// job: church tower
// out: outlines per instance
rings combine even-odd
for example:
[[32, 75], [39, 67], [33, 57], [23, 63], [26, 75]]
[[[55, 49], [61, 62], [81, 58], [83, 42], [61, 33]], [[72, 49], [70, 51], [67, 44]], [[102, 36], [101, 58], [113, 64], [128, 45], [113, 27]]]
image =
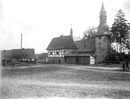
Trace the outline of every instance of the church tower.
[[109, 29], [109, 26], [107, 24], [107, 15], [104, 5], [103, 1], [102, 4], [102, 5], [99, 18], [99, 23], [98, 30], [95, 36], [95, 46], [96, 44], [95, 59], [96, 63], [100, 63], [105, 59], [109, 52], [111, 47], [111, 41], [110, 37], [111, 37]]

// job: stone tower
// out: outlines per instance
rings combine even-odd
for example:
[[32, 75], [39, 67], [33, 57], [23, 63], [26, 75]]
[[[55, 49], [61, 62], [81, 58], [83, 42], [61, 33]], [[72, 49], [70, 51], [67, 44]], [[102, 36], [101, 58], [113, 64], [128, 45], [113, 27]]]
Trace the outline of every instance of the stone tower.
[[109, 26], [107, 24], [107, 15], [104, 5], [103, 1], [102, 4], [102, 5], [99, 18], [100, 22], [99, 27], [98, 25], [98, 30], [95, 36], [95, 43], [96, 47], [95, 58], [96, 63], [100, 63], [105, 59], [108, 54], [110, 50], [111, 44], [110, 35]]

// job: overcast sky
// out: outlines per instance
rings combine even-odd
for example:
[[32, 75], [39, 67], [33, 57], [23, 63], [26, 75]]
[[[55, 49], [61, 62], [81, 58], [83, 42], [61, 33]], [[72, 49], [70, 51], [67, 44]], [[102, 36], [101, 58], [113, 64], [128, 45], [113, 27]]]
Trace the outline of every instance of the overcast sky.
[[59, 37], [63, 32], [63, 35], [69, 35], [70, 33], [71, 23], [72, 25], [73, 31], [73, 35], [78, 37], [82, 37], [84, 32], [89, 26], [93, 26], [97, 27], [99, 24], [99, 13], [101, 9], [102, 1], [104, 1], [104, 5], [107, 12], [107, 22], [110, 28], [114, 20], [115, 16], [120, 8], [122, 9], [126, 16], [125, 18], [130, 21], [130, 0], [1, 0], [0, 3], [0, 50], [7, 49], [15, 49], [20, 48], [21, 41], [20, 40], [21, 32], [23, 35], [23, 48], [34, 48], [36, 53], [40, 53], [45, 52], [47, 47], [51, 41], [53, 37]]

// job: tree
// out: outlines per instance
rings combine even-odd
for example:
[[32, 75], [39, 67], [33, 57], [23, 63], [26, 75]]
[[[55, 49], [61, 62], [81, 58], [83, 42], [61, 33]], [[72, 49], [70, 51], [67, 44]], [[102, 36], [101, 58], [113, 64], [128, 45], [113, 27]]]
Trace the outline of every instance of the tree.
[[12, 53], [12, 59], [16, 59], [17, 60], [21, 59], [21, 54], [19, 53]]
[[126, 67], [125, 66], [128, 61], [128, 57], [127, 59], [126, 56], [124, 52], [124, 49], [128, 49], [129, 47], [129, 40], [128, 42], [129, 38], [129, 35], [128, 37], [129, 32], [128, 34], [129, 26], [126, 19], [125, 20], [125, 15], [121, 9], [120, 9], [116, 15], [116, 19], [115, 17], [114, 22], [112, 25], [111, 32], [111, 39], [113, 43], [119, 44], [119, 49], [118, 53], [119, 51], [118, 55], [121, 62], [122, 62], [123, 70], [127, 70], [127, 67], [126, 69], [127, 65]]
[[45, 58], [49, 55], [46, 53], [42, 53], [38, 55], [38, 59], [47, 59]]
[[128, 31], [129, 29], [127, 21], [125, 18], [125, 15], [121, 9], [120, 9], [116, 15], [116, 19], [115, 17], [114, 22], [112, 25], [112, 26], [111, 30], [110, 30], [112, 34], [111, 35], [111, 39], [114, 44], [114, 42], [120, 44], [120, 51], [121, 53], [121, 49], [125, 47], [125, 48], [129, 47], [127, 46], [128, 44], [127, 40], [128, 42]]
[[91, 26], [93, 27], [90, 27], [85, 31], [83, 35], [83, 39], [90, 39], [95, 38], [95, 34], [97, 31], [97, 27]]

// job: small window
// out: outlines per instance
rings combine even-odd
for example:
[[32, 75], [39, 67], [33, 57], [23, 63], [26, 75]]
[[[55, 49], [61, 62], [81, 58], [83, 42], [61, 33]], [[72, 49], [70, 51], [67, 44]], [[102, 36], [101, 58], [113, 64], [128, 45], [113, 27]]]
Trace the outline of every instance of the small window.
[[99, 36], [99, 39], [101, 39], [101, 36]]
[[50, 52], [50, 55], [52, 55], [52, 52]]
[[57, 55], [59, 55], [59, 52], [57, 52]]
[[100, 45], [101, 45], [100, 41], [99, 44]]

